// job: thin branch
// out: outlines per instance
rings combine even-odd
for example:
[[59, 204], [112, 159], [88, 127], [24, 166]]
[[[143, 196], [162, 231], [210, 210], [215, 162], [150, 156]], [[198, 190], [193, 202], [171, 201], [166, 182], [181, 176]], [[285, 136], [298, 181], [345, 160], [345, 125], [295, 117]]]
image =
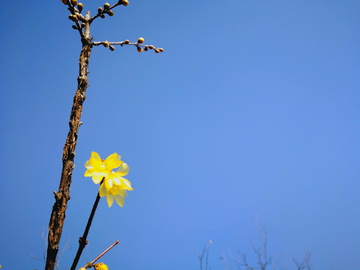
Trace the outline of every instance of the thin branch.
[[98, 256], [92, 261], [87, 263], [83, 268], [85, 268], [85, 269], [93, 267], [95, 262], [99, 259], [104, 255], [111, 249], [119, 243], [118, 239], [117, 241], [116, 241], [109, 247]]
[[92, 261], [91, 260], [91, 264], [93, 264], [104, 255], [111, 249], [120, 242], [119, 241], [118, 239], [117, 241], [116, 241], [109, 247], [103, 252]]
[[[91, 45], [96, 46], [103, 45], [104, 47], [108, 47], [110, 46], [110, 49], [113, 50], [110, 45], [120, 45], [120, 46], [127, 45], [132, 45], [138, 47], [136, 48], [140, 48], [143, 47], [145, 51], [152, 50], [153, 50], [157, 53], [162, 52], [165, 50], [162, 48], [157, 48], [152, 45], [145, 45], [138, 42], [132, 43], [131, 44], [129, 40], [124, 40], [126, 41], [116, 42], [103, 41], [95, 42], [91, 42]], [[139, 52], [141, 52], [140, 50]]]
[[[98, 204], [100, 200], [100, 194], [98, 193], [96, 198], [90, 215], [84, 232], [83, 236], [79, 238], [79, 247], [75, 258], [71, 267], [71, 270], [75, 270], [83, 250], [85, 247], [87, 243], [87, 236], [89, 232], [90, 227], [96, 211]], [[102, 183], [104, 179], [105, 178], [103, 178]]]
[[122, 5], [123, 3], [123, 1], [121, 0], [119, 2], [108, 8], [105, 8], [105, 6], [103, 10], [100, 6], [98, 9], [98, 14], [94, 16], [90, 19], [90, 23], [92, 23], [96, 18], [100, 17], [105, 18], [101, 16], [105, 14], [109, 14], [109, 11], [117, 6]]

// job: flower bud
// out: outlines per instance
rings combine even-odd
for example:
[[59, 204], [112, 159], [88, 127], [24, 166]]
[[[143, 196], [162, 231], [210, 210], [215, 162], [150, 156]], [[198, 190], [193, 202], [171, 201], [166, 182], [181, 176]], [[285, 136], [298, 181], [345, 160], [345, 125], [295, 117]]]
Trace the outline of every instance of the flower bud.
[[148, 51], [148, 47], [146, 47], [145, 46], [144, 51]]
[[84, 28], [85, 27], [85, 23], [81, 23], [81, 28]]
[[73, 15], [69, 15], [69, 19], [73, 21], [73, 22], [77, 22], [78, 20], [77, 16]]
[[109, 48], [109, 43], [110, 42], [107, 41], [103, 42], [103, 46], [107, 48], [108, 46]]
[[108, 266], [106, 264], [102, 263], [96, 263], [98, 264], [94, 264], [93, 266], [95, 269], [96, 270], [108, 270]]
[[143, 43], [144, 42], [144, 38], [140, 37], [138, 40], [138, 43]]
[[82, 3], [78, 3], [77, 7], [78, 7], [80, 13], [83, 9], [83, 4]]
[[113, 51], [115, 50], [114, 46], [109, 46], [109, 48], [112, 52]]
[[122, 4], [125, 6], [126, 6], [130, 3], [126, 0], [123, 0]]
[[159, 51], [162, 52], [165, 50], [163, 48], [159, 48]]
[[77, 28], [77, 26], [76, 25], [72, 25], [72, 28], [76, 30]]
[[98, 9], [98, 13], [101, 13], [103, 10], [100, 6]]
[[62, 3], [66, 5], [68, 4], [67, 0], [61, 0]]
[[71, 0], [72, 5], [75, 6], [77, 5], [77, 0]]
[[105, 11], [106, 10], [110, 8], [110, 4], [109, 3], [105, 3], [104, 6]]
[[106, 17], [104, 16], [106, 15], [102, 14], [99, 16], [103, 19]]
[[123, 43], [125, 44], [129, 44], [131, 42], [129, 40], [125, 40]]
[[137, 51], [140, 53], [144, 50], [140, 47], [137, 47]]
[[155, 52], [158, 53], [161, 51], [159, 49], [155, 49]]
[[81, 17], [80, 13], [78, 13], [76, 12], [75, 14], [78, 19]]
[[114, 13], [111, 9], [109, 12], [108, 10], [108, 15], [111, 16], [115, 15], [114, 14]]

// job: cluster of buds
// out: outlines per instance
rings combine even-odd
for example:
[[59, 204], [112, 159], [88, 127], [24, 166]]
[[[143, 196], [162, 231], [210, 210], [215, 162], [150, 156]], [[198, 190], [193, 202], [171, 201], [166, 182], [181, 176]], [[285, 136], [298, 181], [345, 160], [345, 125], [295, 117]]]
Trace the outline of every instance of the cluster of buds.
[[108, 48], [112, 51], [116, 50], [115, 49], [113, 45], [121, 45], [119, 46], [128, 45], [133, 45], [137, 47], [137, 51], [140, 53], [143, 51], [154, 50], [156, 54], [157, 53], [163, 52], [165, 50], [162, 48], [156, 48], [152, 45], [143, 45], [144, 41], [144, 38], [140, 37], [136, 43], [130, 43], [129, 39], [121, 42], [111, 42], [107, 41], [101, 42], [93, 42], [92, 45], [97, 46], [102, 44], [105, 48]]
[[[163, 52], [165, 50], [162, 48], [156, 48], [152, 45], [138, 45], [144, 43], [144, 38], [140, 37], [137, 42], [136, 47], [137, 47], [137, 51], [140, 53], [144, 50], [144, 51], [153, 50], [155, 51], [155, 53]], [[143, 46], [145, 48], [143, 49], [142, 47], [139, 46]]]
[[[71, 10], [72, 14], [70, 14], [68, 18], [72, 21], [76, 23], [80, 20], [81, 21], [84, 21], [84, 17], [81, 15], [81, 11], [82, 11], [84, 7], [82, 3], [78, 3], [77, 0], [70, 0], [72, 1], [65, 0], [61, 0], [65, 5], [69, 5], [71, 2], [70, 8], [71, 6], [70, 12]], [[85, 23], [83, 22], [81, 24], [81, 28], [83, 28], [85, 27]], [[72, 27], [73, 29], [77, 29], [79, 28], [75, 25], [73, 25]]]
[[112, 16], [114, 15], [114, 13], [111, 9], [116, 6], [118, 5], [122, 5], [127, 6], [129, 4], [128, 0], [119, 0], [117, 4], [112, 7], [111, 8], [109, 3], [105, 3], [103, 6], [98, 8], [98, 12], [97, 16], [100, 16], [101, 18], [105, 18], [105, 14], [109, 14], [107, 15]]

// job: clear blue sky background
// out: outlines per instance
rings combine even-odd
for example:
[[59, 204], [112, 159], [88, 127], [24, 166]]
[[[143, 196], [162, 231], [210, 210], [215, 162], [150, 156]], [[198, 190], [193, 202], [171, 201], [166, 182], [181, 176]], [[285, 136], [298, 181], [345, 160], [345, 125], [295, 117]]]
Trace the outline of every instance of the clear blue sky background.
[[[314, 269], [360, 270], [360, 75], [360, 1], [307, 0], [150, 1], [130, 0], [129, 6], [116, 8], [114, 17], [95, 21], [90, 29], [95, 41], [135, 41], [142, 35], [146, 43], [165, 48], [164, 54], [138, 53], [134, 47], [119, 47], [113, 52], [103, 47], [94, 47], [90, 61], [89, 87], [84, 107], [77, 148], [71, 193], [60, 251], [69, 240], [60, 262], [60, 269], [69, 269], [98, 189], [91, 179], [84, 177], [85, 163], [92, 151], [98, 152], [103, 159], [116, 151], [130, 167], [129, 179], [134, 189], [125, 200], [125, 206], [108, 208], [106, 200], [101, 200], [89, 236], [89, 244], [78, 266], [83, 266], [117, 239], [121, 243], [102, 259], [113, 269], [136, 270], [171, 270], [199, 269], [198, 260], [191, 250], [191, 244], [198, 254], [208, 241], [213, 240], [208, 258], [212, 270], [224, 269], [220, 256], [239, 250], [247, 254], [253, 263], [251, 240], [259, 244], [254, 220], [257, 215], [260, 224], [267, 224], [269, 254], [284, 253], [279, 269], [286, 264], [293, 270], [292, 255], [300, 261], [306, 250], [313, 251], [311, 262]], [[54, 200], [52, 192], [58, 188], [61, 169], [62, 150], [68, 131], [68, 121], [73, 97], [77, 86], [78, 60], [81, 47], [78, 33], [71, 28], [67, 10], [60, 0], [52, 1], [6, 1], [0, 11], [0, 53], [1, 169], [2, 175], [0, 193], [0, 263], [4, 269], [44, 269], [45, 242], [40, 235], [46, 230]], [[83, 5], [94, 14], [103, 1], [85, 0]]]

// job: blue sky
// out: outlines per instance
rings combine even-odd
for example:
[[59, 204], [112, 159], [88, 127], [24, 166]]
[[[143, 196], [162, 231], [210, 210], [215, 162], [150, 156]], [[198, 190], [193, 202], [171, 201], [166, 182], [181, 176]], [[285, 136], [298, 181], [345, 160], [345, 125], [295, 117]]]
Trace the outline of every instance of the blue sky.
[[[108, 207], [105, 199], [101, 201], [88, 237], [89, 244], [80, 261], [79, 267], [91, 260], [116, 240], [121, 243], [102, 259], [112, 269], [136, 270], [199, 269], [198, 260], [191, 251], [191, 245], [198, 254], [208, 241], [212, 240], [209, 256], [210, 269], [225, 269], [219, 257], [240, 251], [252, 256], [251, 241], [259, 243], [254, 221], [256, 217], [267, 227], [269, 254], [283, 253], [279, 269], [295, 269], [291, 259], [292, 255], [301, 260], [306, 250], [312, 251], [311, 263], [314, 269], [359, 269], [360, 247], [360, 168], [360, 3], [354, 0], [342, 1], [327, 0], [309, 1], [262, 0], [194, 1], [130, 1], [130, 5], [116, 8], [113, 18], [99, 19], [92, 24], [91, 33], [95, 41], [135, 41], [140, 37], [145, 37], [145, 43], [164, 48], [164, 54], [138, 53], [134, 47], [118, 47], [112, 52], [102, 47], [93, 48], [90, 62], [89, 82], [77, 147], [72, 187], [60, 250], [69, 241], [60, 262], [60, 269], [69, 269], [99, 187], [84, 175], [84, 164], [95, 150], [103, 159], [116, 151], [130, 167], [129, 179], [134, 189], [125, 200], [125, 207]], [[44, 269], [45, 242], [40, 235], [46, 230], [54, 200], [52, 192], [58, 188], [60, 178], [62, 150], [68, 130], [68, 121], [73, 98], [77, 85], [78, 61], [81, 45], [77, 32], [72, 30], [66, 8], [59, 0], [40, 5], [30, 1], [7, 2], [0, 12], [1, 60], [0, 64], [1, 160], [0, 216], [2, 220], [0, 234], [0, 263], [4, 269]], [[94, 13], [105, 2], [91, 0], [83, 1], [84, 9]]]

